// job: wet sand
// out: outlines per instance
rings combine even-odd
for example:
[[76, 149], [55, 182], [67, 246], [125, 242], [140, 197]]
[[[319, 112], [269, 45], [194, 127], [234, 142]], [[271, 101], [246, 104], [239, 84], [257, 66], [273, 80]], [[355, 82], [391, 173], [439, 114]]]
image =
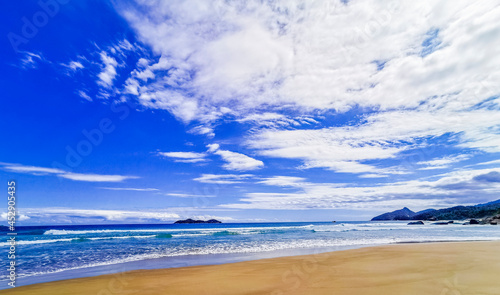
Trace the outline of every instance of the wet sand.
[[122, 294], [174, 294], [178, 295], [203, 294], [263, 294], [276, 295], [283, 294], [388, 295], [392, 294], [417, 295], [461, 295], [500, 294], [500, 242], [463, 242], [455, 243], [399, 244], [300, 256], [275, 258], [218, 265], [152, 270], [139, 270], [115, 274], [45, 283], [14, 288], [0, 291], [0, 294], [61, 295], [95, 294], [99, 295]]

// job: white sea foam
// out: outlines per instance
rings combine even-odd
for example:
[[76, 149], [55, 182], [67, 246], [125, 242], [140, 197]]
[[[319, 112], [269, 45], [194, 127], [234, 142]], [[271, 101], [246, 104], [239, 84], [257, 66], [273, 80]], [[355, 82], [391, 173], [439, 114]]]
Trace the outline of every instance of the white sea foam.
[[[74, 238], [56, 239], [36, 240], [29, 240], [25, 241], [21, 240], [18, 237], [18, 240], [16, 242], [17, 245], [23, 245], [42, 244], [48, 243], [65, 242], [69, 242], [73, 240], [74, 240]], [[1, 244], [0, 242], [0, 246], [6, 246], [10, 244], [9, 242], [2, 242]]]
[[[422, 230], [422, 228], [436, 229], [443, 228], [436, 225], [429, 224], [408, 226], [406, 222], [390, 222], [386, 223], [367, 223], [359, 224], [345, 223], [341, 223], [325, 225], [316, 225], [313, 227], [314, 231], [319, 232], [337, 232], [360, 231], [377, 231], [400, 230]], [[446, 228], [453, 228], [454, 231], [457, 228], [463, 228], [463, 225], [460, 223], [453, 223], [446, 225]]]
[[[290, 226], [268, 227], [247, 227], [235, 228], [231, 227], [211, 228], [168, 229], [151, 229], [129, 230], [56, 230], [54, 229], [45, 231], [44, 235], [59, 236], [64, 236], [73, 235], [79, 237], [51, 239], [25, 240], [24, 241], [20, 239], [17, 243], [19, 245], [26, 245], [52, 243], [63, 242], [75, 242], [80, 239], [89, 240], [123, 239], [129, 239], [134, 238], [138, 239], [149, 238], [155, 238], [157, 233], [172, 233], [172, 237], [182, 238], [183, 237], [194, 237], [215, 235], [227, 232], [227, 235], [235, 234], [240, 235], [248, 235], [266, 233], [271, 233], [277, 230], [284, 230], [305, 229], [312, 228], [312, 225], [306, 225], [304, 226]], [[152, 235], [127, 235], [123, 236], [113, 235], [114, 234], [129, 234], [151, 233], [156, 233]], [[8, 245], [8, 242], [0, 242], [0, 246], [4, 246]], [[92, 237], [95, 234], [105, 236]]]
[[296, 226], [287, 226], [265, 227], [228, 227], [206, 228], [176, 228], [154, 229], [116, 229], [94, 230], [59, 230], [53, 229], [45, 231], [43, 235], [77, 235], [96, 234], [119, 233], [159, 233], [166, 232], [164, 233], [177, 232], [203, 232], [210, 233], [224, 231], [240, 231], [244, 232], [262, 230], [269, 230], [292, 229], [302, 229], [311, 228], [315, 226], [311, 224], [312, 225]]
[[[18, 245], [25, 245], [44, 244], [48, 243], [67, 242], [76, 242], [80, 240], [84, 241], [87, 240], [99, 240], [122, 239], [134, 239], [153, 238], [157, 236], [155, 235], [142, 235], [137, 236], [124, 236], [102, 237], [88, 237], [90, 238], [82, 237], [73, 238], [51, 239], [28, 240], [17, 240], [16, 243]], [[0, 246], [6, 246], [11, 244], [8, 242], [1, 242]]]
[[[297, 230], [312, 231], [320, 233], [336, 232], [373, 231], [403, 230], [408, 231], [421, 230], [424, 228], [431, 230], [453, 229], [454, 233], [468, 230], [463, 225], [456, 223], [438, 227], [438, 226], [428, 224], [421, 226], [407, 226], [406, 222], [383, 223], [375, 222], [373, 223], [345, 223], [306, 225], [300, 226], [275, 226], [267, 227], [263, 226], [249, 227], [229, 227], [207, 228], [178, 228], [156, 229], [115, 229], [93, 230], [47, 230], [43, 235], [52, 236], [78, 236], [76, 237], [66, 238], [46, 239], [18, 241], [18, 245], [40, 244], [62, 242], [73, 242], [83, 238], [84, 240], [129, 239], [134, 238], [136, 239], [155, 238], [158, 233], [170, 233], [173, 238], [194, 238], [202, 236], [221, 235], [229, 235], [233, 234], [238, 235], [270, 234], [281, 233], [287, 234], [290, 231]], [[475, 233], [481, 232], [481, 227], [475, 227]], [[8, 242], [2, 242], [0, 246], [7, 246]]]

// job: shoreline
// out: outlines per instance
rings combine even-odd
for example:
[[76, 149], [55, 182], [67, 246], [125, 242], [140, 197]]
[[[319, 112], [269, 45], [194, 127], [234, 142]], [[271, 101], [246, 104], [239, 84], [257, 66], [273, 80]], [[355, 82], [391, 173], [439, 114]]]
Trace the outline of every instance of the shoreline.
[[[140, 270], [175, 269], [185, 267], [219, 265], [233, 263], [275, 258], [311, 255], [315, 255], [319, 253], [334, 252], [355, 249], [380, 246], [390, 244], [371, 244], [365, 245], [362, 244], [358, 245], [349, 245], [322, 247], [306, 248], [295, 248], [260, 252], [238, 253], [225, 253], [209, 254], [170, 256], [109, 264], [71, 269], [42, 274], [40, 275], [17, 278], [18, 287], [44, 283], [98, 276], [103, 275], [111, 275], [119, 273]], [[0, 281], [1, 284], [5, 282], [4, 286], [0, 286], [0, 291], [11, 288], [7, 285], [8, 280]], [[34, 282], [25, 283], [29, 280]]]
[[[293, 248], [281, 250], [266, 251], [262, 252], [226, 253], [192, 255], [170, 256], [130, 261], [69, 269], [41, 274], [32, 276], [18, 277], [16, 287], [75, 279], [108, 275], [138, 270], [172, 269], [195, 266], [207, 266], [267, 259], [309, 255], [316, 255], [322, 253], [343, 251], [364, 248], [393, 245], [406, 244], [439, 243], [473, 242], [500, 241], [495, 239], [483, 240], [471, 239], [473, 240], [436, 240], [402, 241], [384, 243], [343, 245], [323, 247], [303, 248]], [[0, 291], [12, 288], [7, 285], [8, 280], [1, 280]]]
[[2, 294], [141, 294], [332, 294], [407, 294], [453, 294], [453, 290], [461, 294], [497, 294], [500, 287], [497, 277], [500, 272], [500, 258], [497, 254], [500, 241], [463, 242], [401, 243], [307, 255], [282, 257], [214, 265], [191, 266], [176, 268], [141, 270], [36, 284], [2, 290]]

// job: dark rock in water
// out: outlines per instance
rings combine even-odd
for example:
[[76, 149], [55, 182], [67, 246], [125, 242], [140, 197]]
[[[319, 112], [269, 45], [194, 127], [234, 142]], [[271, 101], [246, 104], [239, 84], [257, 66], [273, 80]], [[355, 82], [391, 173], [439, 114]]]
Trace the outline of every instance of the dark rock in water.
[[206, 221], [200, 220], [187, 219], [185, 220], [179, 220], [174, 223], [175, 224], [192, 224], [209, 223], [223, 223], [219, 221], [218, 220], [212, 219]]
[[432, 223], [432, 225], [447, 225], [450, 223], [448, 222], [435, 222], [437, 223]]
[[486, 224], [495, 225], [500, 224], [500, 215], [496, 215], [494, 216], [488, 217], [482, 220], [481, 222], [482, 224]]
[[453, 221], [448, 221], [448, 223], [453, 224], [455, 222]]
[[479, 221], [475, 219], [471, 219], [469, 222], [469, 224], [479, 224]]
[[424, 225], [424, 222], [422, 221], [417, 221], [415, 222], [411, 222], [406, 225]]

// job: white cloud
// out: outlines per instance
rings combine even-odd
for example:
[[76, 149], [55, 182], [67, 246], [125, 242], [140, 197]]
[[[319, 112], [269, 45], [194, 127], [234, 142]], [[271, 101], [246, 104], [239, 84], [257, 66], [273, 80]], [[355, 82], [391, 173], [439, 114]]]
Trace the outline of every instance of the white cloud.
[[[352, 1], [345, 5], [338, 1], [275, 1], [271, 2], [249, 1], [242, 4], [220, 1], [202, 2], [171, 2], [154, 1], [125, 6], [117, 5], [118, 10], [136, 31], [140, 40], [160, 57], [156, 62], [143, 60], [131, 75], [135, 82], [126, 85], [145, 107], [166, 109], [184, 123], [197, 122], [191, 133], [214, 137], [214, 126], [222, 116], [243, 123], [253, 123], [267, 129], [251, 131], [255, 134], [246, 143], [261, 156], [301, 160], [303, 168], [325, 168], [340, 172], [355, 173], [364, 178], [377, 178], [412, 172], [397, 164], [392, 167], [380, 166], [379, 161], [390, 159], [399, 161], [403, 152], [428, 146], [433, 138], [449, 135], [458, 140], [449, 142], [451, 146], [491, 153], [500, 151], [499, 112], [500, 74], [500, 59], [495, 49], [500, 47], [500, 33], [496, 24], [500, 11], [498, 3], [471, 3], [467, 1], [424, 1], [414, 2]], [[316, 118], [328, 111], [345, 112], [353, 107], [372, 111], [349, 126], [303, 129], [304, 125], [317, 123]], [[232, 170], [256, 169], [263, 166], [262, 162], [231, 151], [218, 150], [214, 152], [230, 163], [223, 167]], [[282, 130], [301, 126], [299, 130]], [[440, 167], [428, 165], [420, 169]]]
[[153, 211], [149, 210], [136, 211], [128, 210], [114, 210], [92, 209], [57, 208], [40, 208], [32, 209], [28, 208], [22, 210], [22, 214], [31, 219], [31, 222], [35, 222], [35, 218], [39, 222], [68, 223], [82, 223], [103, 219], [106, 221], [116, 222], [131, 221], [169, 221], [181, 218], [179, 214], [162, 210]]
[[120, 191], [130, 191], [147, 192], [158, 191], [158, 189], [154, 188], [130, 188], [124, 187], [126, 188], [112, 187], [98, 187], [101, 189], [111, 190]]
[[478, 163], [471, 165], [468, 166], [480, 166], [491, 165], [495, 165], [500, 164], [500, 158], [499, 160], [495, 160], [483, 162]]
[[336, 183], [313, 183], [298, 177], [290, 177], [278, 176], [265, 179], [261, 183], [272, 186], [282, 187], [286, 186], [296, 190], [289, 192], [250, 192], [240, 199], [240, 203], [227, 204], [219, 205], [223, 208], [285, 210], [324, 209], [354, 209], [373, 210], [373, 208], [391, 210], [399, 207], [410, 206], [417, 211], [431, 207], [440, 208], [458, 205], [476, 204], [498, 198], [498, 191], [500, 187], [500, 169], [480, 169], [478, 170], [462, 170], [448, 173], [438, 176], [433, 180], [414, 180], [358, 186], [352, 184]]
[[[245, 171], [250, 170], [254, 170], [263, 167], [263, 162], [252, 158], [243, 154], [238, 153], [219, 149], [219, 144], [207, 144], [208, 153], [212, 153], [218, 155], [226, 162], [222, 167], [228, 170]], [[206, 162], [207, 153], [183, 152], [158, 152], [158, 155], [166, 157], [173, 158], [175, 162], [191, 163]]]
[[384, 178], [390, 176], [386, 174], [378, 174], [372, 173], [368, 173], [366, 174], [362, 174], [358, 176], [361, 178]]
[[455, 163], [469, 159], [472, 156], [468, 155], [459, 155], [455, 156], [448, 156], [441, 158], [428, 161], [422, 161], [415, 164], [419, 165], [424, 166], [418, 169], [422, 170], [426, 170], [441, 169], [447, 168], [451, 165]]
[[[16, 219], [19, 221], [25, 221], [30, 219], [30, 217], [26, 215], [22, 214], [21, 215], [18, 211], [16, 214]], [[0, 219], [7, 221], [9, 216], [8, 213], [4, 212], [0, 214]]]
[[[210, 138], [214, 137], [215, 135], [213, 128], [206, 126], [205, 126], [202, 125], [191, 128], [188, 132], [190, 133], [200, 135], [205, 135]], [[195, 108], [188, 108], [194, 113], [190, 114], [191, 119], [192, 118], [195, 118]], [[189, 104], [185, 106], [188, 107], [189, 105], [194, 106], [196, 106], [193, 104]], [[182, 116], [182, 113], [178, 113], [178, 115]]]
[[[379, 112], [369, 116], [362, 122], [357, 125], [316, 129], [284, 130], [263, 130], [255, 134], [247, 140], [247, 146], [257, 150], [260, 155], [283, 158], [299, 159], [304, 162], [303, 168], [314, 168], [319, 167], [331, 169], [340, 172], [375, 174], [381, 175], [388, 174], [399, 174], [409, 172], [399, 167], [387, 168], [375, 166], [368, 161], [400, 158], [401, 152], [413, 149], [425, 149], [430, 139], [450, 134], [456, 135], [454, 144], [461, 148], [477, 149], [487, 152], [500, 152], [499, 146], [500, 134], [491, 126], [500, 121], [500, 112], [493, 110], [472, 110], [468, 112], [454, 112], [444, 109], [428, 111], [429, 105], [425, 103], [419, 107], [409, 111], [391, 111]], [[466, 155], [461, 155], [456, 160], [466, 157]]]
[[92, 98], [85, 92], [81, 90], [78, 90], [77, 93], [78, 95], [88, 101], [92, 101]]
[[72, 61], [66, 64], [60, 64], [63, 66], [73, 71], [74, 72], [78, 70], [83, 69], [85, 68], [81, 62], [77, 61]]
[[109, 47], [109, 51], [114, 54], [119, 54], [124, 55], [124, 52], [131, 51], [135, 51], [136, 49], [137, 48], [126, 39], [124, 39]]
[[158, 155], [166, 157], [173, 158], [175, 162], [192, 163], [203, 162], [207, 161], [205, 153], [185, 152], [159, 152]]
[[207, 144], [208, 151], [215, 154], [220, 156], [226, 162], [222, 167], [227, 170], [244, 171], [260, 169], [264, 166], [263, 162], [250, 157], [243, 154], [230, 151], [226, 150], [221, 150], [219, 144]]
[[103, 64], [102, 72], [98, 74], [98, 78], [101, 80], [97, 82], [100, 85], [109, 88], [113, 85], [113, 81], [117, 75], [116, 68], [118, 65], [118, 63], [115, 58], [114, 58], [110, 56], [104, 51], [100, 52], [100, 57]]
[[194, 194], [176, 193], [167, 193], [166, 196], [178, 197], [183, 198], [202, 198], [211, 197], [215, 197], [215, 195], [198, 195]]
[[223, 160], [227, 162], [227, 164], [224, 164], [222, 167], [228, 170], [244, 171], [260, 169], [264, 166], [263, 162], [242, 154], [230, 151], [224, 150], [218, 150], [214, 153], [222, 157]]
[[20, 61], [21, 61], [21, 67], [25, 69], [29, 68], [34, 69], [38, 67], [39, 62], [44, 61], [46, 61], [45, 60], [41, 54], [25, 51], [21, 53], [23, 56]]
[[135, 179], [139, 177], [133, 176], [111, 175], [92, 174], [88, 174], [74, 173], [66, 172], [68, 173], [60, 174], [57, 176], [64, 178], [77, 181], [94, 182], [121, 182], [128, 179]]
[[[346, 6], [339, 1], [248, 1], [242, 4], [216, 0], [208, 2], [139, 1], [129, 5], [116, 4], [117, 9], [136, 31], [138, 39], [153, 52], [156, 58], [141, 58], [122, 87], [122, 93], [135, 96], [143, 106], [168, 110], [178, 119], [187, 124], [190, 133], [214, 138], [216, 125], [227, 120], [258, 125], [265, 128], [253, 130], [245, 142], [252, 155], [298, 160], [301, 169], [324, 168], [374, 179], [407, 173], [420, 169], [450, 168], [453, 159], [446, 157], [429, 161], [420, 160], [405, 167], [405, 154], [434, 144], [439, 137], [452, 148], [492, 153], [500, 152], [500, 100], [497, 96], [500, 92], [500, 60], [496, 48], [500, 48], [500, 33], [496, 21], [500, 16], [499, 3], [472, 3], [468, 1], [420, 1], [416, 2], [350, 1]], [[207, 153], [220, 155], [227, 163], [223, 168], [239, 171], [256, 169], [264, 166], [262, 161], [212, 145]], [[353, 108], [361, 114], [351, 122], [336, 121], [337, 116]], [[203, 157], [191, 157], [176, 161], [200, 162]], [[111, 69], [105, 77], [112, 84], [116, 76]], [[320, 121], [323, 126], [305, 126]], [[332, 120], [321, 120], [325, 115], [333, 116]]]
[[146, 99], [148, 107], [166, 108], [185, 121], [204, 120], [222, 115], [221, 107], [238, 104], [239, 115], [267, 106], [290, 107], [303, 110], [320, 109], [334, 109], [342, 111], [356, 105], [386, 109], [415, 107], [432, 97], [436, 105], [448, 104], [451, 109], [462, 110], [487, 98], [499, 90], [497, 69], [500, 63], [494, 48], [498, 47], [500, 40], [495, 20], [500, 16], [500, 9], [496, 3], [471, 3], [467, 1], [423, 1], [416, 2], [356, 1], [345, 5], [338, 1], [277, 1], [270, 2], [250, 1], [237, 5], [231, 2], [213, 1], [202, 3], [198, 1], [174, 2], [138, 2], [143, 7], [136, 9], [132, 5], [116, 7], [135, 29], [140, 39], [162, 58], [155, 67], [169, 70], [169, 75], [151, 84], [145, 84], [140, 96], [155, 97], [155, 102]]
[[267, 113], [255, 114], [251, 114], [247, 116], [237, 120], [239, 122], [254, 122], [269, 121], [280, 120], [285, 118], [285, 116], [281, 114], [275, 113], [265, 112]]
[[292, 127], [296, 127], [304, 125], [318, 124], [318, 121], [308, 116], [295, 116], [291, 118], [282, 114], [276, 113], [267, 112], [263, 113], [253, 113], [246, 116], [240, 119], [236, 119], [237, 122], [242, 123], [251, 123], [259, 127], [275, 128]]
[[113, 175], [93, 174], [87, 174], [68, 172], [60, 169], [32, 166], [27, 166], [19, 164], [5, 163], [0, 163], [5, 170], [19, 173], [26, 173], [34, 175], [55, 175], [64, 178], [77, 181], [92, 182], [121, 182], [127, 179], [135, 179], [140, 177], [134, 176]]
[[[23, 208], [18, 211], [18, 217], [20, 221], [32, 224], [85, 224], [108, 223], [141, 223], [172, 222], [176, 220], [189, 218], [204, 219], [215, 219], [225, 221], [235, 220], [231, 217], [223, 216], [214, 216], [212, 212], [220, 212], [239, 211], [234, 209], [216, 208], [180, 207], [176, 207], [161, 209], [139, 209], [135, 210], [119, 209], [82, 209], [59, 207], [43, 207], [41, 208]], [[0, 218], [7, 218], [7, 212], [0, 212]]]
[[306, 180], [306, 179], [302, 177], [282, 176], [272, 176], [274, 177], [266, 178], [258, 183], [267, 185], [276, 186], [281, 186], [300, 187]]
[[54, 168], [49, 168], [33, 166], [28, 166], [17, 164], [4, 163], [0, 163], [1, 164], [3, 165], [3, 168], [9, 171], [21, 173], [39, 174], [43, 175], [44, 174], [61, 174], [66, 172], [62, 170]]
[[204, 183], [217, 184], [229, 184], [240, 183], [246, 180], [254, 177], [254, 175], [250, 174], [202, 174], [201, 177], [196, 178], [193, 180]]
[[134, 95], [138, 95], [139, 94], [138, 89], [140, 86], [138, 81], [134, 79], [130, 78], [129, 77], [125, 83], [124, 90], [125, 94], [126, 93]]
[[221, 221], [234, 221], [235, 219], [231, 217], [216, 216], [210, 215], [197, 215], [190, 217], [195, 220], [205, 220], [215, 219]]
[[362, 161], [393, 158], [400, 152], [408, 148], [396, 142], [388, 143], [386, 133], [379, 137], [374, 136], [373, 132], [367, 130], [372, 128], [337, 127], [335, 128], [291, 130], [265, 130], [256, 134], [247, 141], [248, 146], [257, 150], [260, 155], [283, 158], [304, 160], [303, 168], [327, 168], [339, 172], [362, 173], [403, 173], [400, 171], [377, 168], [372, 165], [360, 163]]
[[208, 152], [213, 153], [217, 151], [220, 147], [220, 145], [215, 143], [216, 144], [209, 144], [207, 145], [208, 151]]
[[[496, 20], [500, 15], [498, 3], [471, 3], [467, 1], [423, 1], [416, 2], [352, 1], [345, 5], [339, 1], [248, 1], [243, 4], [215, 0], [210, 2], [188, 1], [183, 2], [141, 1], [128, 5], [115, 3], [118, 10], [136, 31], [138, 39], [154, 53], [155, 57], [141, 57], [122, 85], [114, 87], [119, 64], [130, 51], [142, 55], [142, 46], [124, 40], [99, 52], [102, 65], [98, 83], [104, 88], [96, 97], [111, 97], [111, 92], [134, 95], [144, 107], [166, 109], [189, 126], [189, 133], [214, 137], [214, 129], [222, 118], [256, 125], [267, 130], [250, 130], [257, 134], [246, 142], [260, 155], [300, 160], [303, 168], [325, 168], [341, 172], [355, 173], [364, 178], [377, 178], [410, 172], [400, 167], [385, 167], [377, 164], [378, 160], [399, 159], [401, 152], [425, 146], [428, 139], [448, 134], [458, 136], [457, 147], [492, 153], [500, 151], [499, 118], [499, 99], [493, 98], [500, 93], [499, 75], [500, 59], [494, 50], [500, 46]], [[356, 125], [318, 129], [284, 130], [318, 123], [318, 119], [328, 111], [344, 112], [354, 106], [376, 112], [366, 115]], [[240, 153], [218, 149], [215, 153], [228, 162], [223, 168], [240, 171], [262, 168], [263, 162]], [[27, 52], [25, 57], [27, 65], [43, 59], [41, 55]], [[79, 60], [64, 65], [73, 70], [84, 68]], [[176, 160], [193, 163], [204, 161], [202, 157]], [[87, 100], [92, 100], [86, 92], [79, 90], [78, 95]], [[428, 165], [419, 169], [435, 169], [446, 165]], [[272, 142], [275, 136], [287, 144]]]

